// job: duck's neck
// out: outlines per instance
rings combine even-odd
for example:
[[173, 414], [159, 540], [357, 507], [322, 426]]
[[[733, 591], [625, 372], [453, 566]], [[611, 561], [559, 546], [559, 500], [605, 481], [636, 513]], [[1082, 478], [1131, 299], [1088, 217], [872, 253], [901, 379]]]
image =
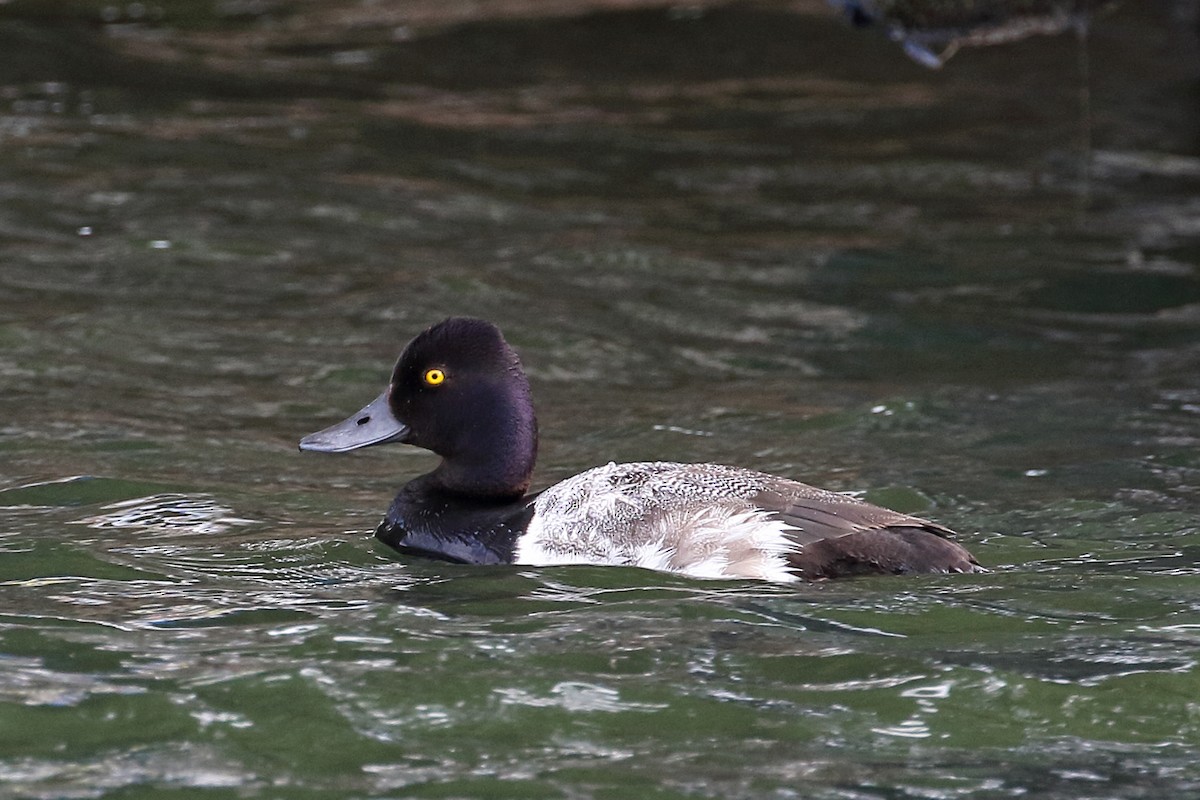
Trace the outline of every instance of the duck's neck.
[[523, 495], [528, 491], [536, 459], [538, 442], [536, 421], [531, 405], [517, 404], [509, 408], [498, 408], [478, 421], [448, 453], [443, 453], [443, 462], [428, 476], [433, 484], [443, 490], [480, 499], [510, 500]]
[[510, 461], [465, 461], [461, 459], [446, 459], [428, 476], [438, 489], [479, 499], [493, 498], [506, 501], [526, 493], [530, 485], [533, 463], [531, 457], [527, 466], [515, 464]]

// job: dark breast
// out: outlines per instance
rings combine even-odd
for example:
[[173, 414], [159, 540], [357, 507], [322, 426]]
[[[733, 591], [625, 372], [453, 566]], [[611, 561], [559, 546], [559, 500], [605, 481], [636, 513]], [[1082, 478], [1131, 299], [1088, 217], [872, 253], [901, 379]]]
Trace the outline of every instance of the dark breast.
[[459, 563], [478, 564], [512, 564], [517, 539], [526, 529], [533, 514], [532, 502], [527, 497], [509, 501], [489, 501], [436, 491], [411, 491], [406, 486], [397, 497], [375, 533], [377, 539], [397, 551]]

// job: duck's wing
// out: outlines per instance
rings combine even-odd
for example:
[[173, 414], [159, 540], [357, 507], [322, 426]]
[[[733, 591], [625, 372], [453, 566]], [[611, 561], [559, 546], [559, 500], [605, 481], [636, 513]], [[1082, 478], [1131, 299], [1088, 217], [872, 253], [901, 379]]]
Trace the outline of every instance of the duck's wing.
[[797, 545], [788, 555], [789, 566], [805, 579], [829, 578], [866, 574], [894, 574], [943, 572], [980, 572], [984, 570], [967, 550], [949, 539], [955, 532], [939, 524], [860, 501], [850, 497], [792, 481], [781, 480], [772, 482], [754, 498], [754, 504], [788, 526], [788, 537]]

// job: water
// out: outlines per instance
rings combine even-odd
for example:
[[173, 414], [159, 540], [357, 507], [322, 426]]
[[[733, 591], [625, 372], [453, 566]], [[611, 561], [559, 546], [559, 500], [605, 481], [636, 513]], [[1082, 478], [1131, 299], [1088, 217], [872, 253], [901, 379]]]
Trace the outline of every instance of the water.
[[[1196, 39], [1159, 4], [1130, 4], [1092, 27], [1092, 151], [1083, 153], [1077, 42], [1070, 37], [964, 52], [939, 74], [920, 70], [887, 40], [849, 31], [825, 11], [759, 7], [467, 21], [435, 6], [228, 4], [154, 8], [27, 5], [4, 13], [0, 151], [0, 795], [16, 797], [463, 797], [1170, 798], [1200, 792], [1200, 448], [1200, 187]], [[298, 437], [344, 416], [378, 393], [404, 340], [451, 312], [486, 316], [501, 325], [530, 370], [542, 427], [541, 485], [610, 459], [714, 460], [782, 473], [932, 517], [957, 529], [991, 574], [789, 586], [695, 581], [627, 569], [476, 569], [392, 556], [368, 537], [399, 482], [432, 466], [431, 456], [402, 447], [329, 458], [295, 452]]]

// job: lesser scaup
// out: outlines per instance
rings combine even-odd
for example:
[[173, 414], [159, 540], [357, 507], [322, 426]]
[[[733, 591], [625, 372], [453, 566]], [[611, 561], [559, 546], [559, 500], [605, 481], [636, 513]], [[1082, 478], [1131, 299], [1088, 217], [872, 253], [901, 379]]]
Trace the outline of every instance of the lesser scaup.
[[537, 428], [529, 385], [518, 357], [495, 326], [481, 319], [449, 318], [417, 335], [400, 354], [387, 390], [356, 414], [299, 442], [302, 450], [338, 452], [397, 441], [430, 450], [443, 457], [436, 469], [403, 485], [375, 535], [394, 549], [458, 562], [478, 564], [600, 564], [637, 566], [708, 578], [751, 578], [790, 581], [870, 574], [984, 571], [966, 549], [947, 539], [953, 532], [940, 525], [781, 477], [731, 466], [657, 462], [610, 464], [588, 470], [536, 494], [527, 494], [536, 458]]

